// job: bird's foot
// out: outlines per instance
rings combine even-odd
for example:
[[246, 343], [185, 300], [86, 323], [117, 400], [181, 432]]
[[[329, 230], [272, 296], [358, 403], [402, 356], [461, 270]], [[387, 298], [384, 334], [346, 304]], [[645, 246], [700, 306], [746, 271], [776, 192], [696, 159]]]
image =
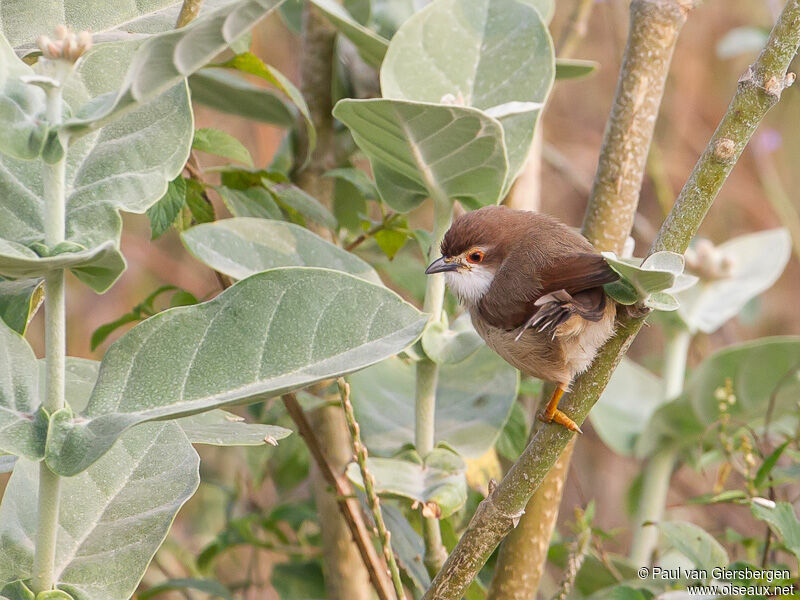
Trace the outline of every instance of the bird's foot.
[[548, 416], [546, 412], [540, 412], [537, 416], [540, 421], [547, 423], [556, 423], [563, 426], [569, 430], [581, 434], [583, 433], [579, 426], [569, 417], [565, 413], [558, 409], [556, 409], [552, 416]]

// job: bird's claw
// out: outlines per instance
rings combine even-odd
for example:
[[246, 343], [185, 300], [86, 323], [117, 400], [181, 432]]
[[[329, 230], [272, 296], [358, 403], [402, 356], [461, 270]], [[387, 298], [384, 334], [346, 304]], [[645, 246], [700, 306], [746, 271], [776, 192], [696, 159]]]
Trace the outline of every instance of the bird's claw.
[[571, 431], [581, 434], [583, 433], [579, 426], [569, 417], [562, 411], [557, 409], [550, 418], [545, 412], [541, 412], [536, 416], [539, 420], [545, 423], [556, 423], [566, 428]]

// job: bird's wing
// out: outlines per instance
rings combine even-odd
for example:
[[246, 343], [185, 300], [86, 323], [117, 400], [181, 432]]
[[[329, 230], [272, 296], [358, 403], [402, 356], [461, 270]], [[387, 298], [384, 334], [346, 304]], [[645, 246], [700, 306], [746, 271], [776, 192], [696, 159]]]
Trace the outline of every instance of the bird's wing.
[[489, 290], [480, 301], [478, 308], [481, 316], [492, 326], [508, 330], [530, 325], [535, 321], [538, 326], [547, 325], [547, 329], [556, 327], [575, 313], [588, 320], [597, 321], [602, 317], [606, 300], [602, 286], [618, 279], [618, 275], [610, 268], [601, 255], [589, 253], [577, 253], [558, 258], [558, 260], [534, 273], [527, 273], [523, 270], [512, 269], [507, 262], [500, 268]]

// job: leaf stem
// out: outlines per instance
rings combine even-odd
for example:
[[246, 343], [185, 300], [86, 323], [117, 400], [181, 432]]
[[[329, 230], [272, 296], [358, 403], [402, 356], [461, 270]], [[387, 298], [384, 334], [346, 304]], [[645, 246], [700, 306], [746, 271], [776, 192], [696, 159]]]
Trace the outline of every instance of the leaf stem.
[[202, 0], [184, 0], [176, 22], [175, 28], [178, 29], [183, 27], [195, 19], [199, 14], [202, 4]]
[[[65, 270], [55, 270], [45, 275], [45, 312], [46, 378], [43, 408], [50, 415], [64, 407], [65, 399], [66, 318], [65, 295]], [[38, 593], [52, 589], [54, 585], [54, 567], [58, 526], [60, 491], [60, 477], [51, 471], [42, 460], [39, 464], [39, 478], [36, 539], [32, 580], [33, 592]], [[45, 210], [45, 243], [50, 249], [65, 240], [65, 189], [66, 155], [52, 165], [42, 161]], [[53, 126], [61, 123], [62, 108], [62, 87], [58, 85], [47, 89], [47, 119]], [[67, 138], [62, 137], [61, 142], [66, 152]]]
[[[438, 378], [438, 365], [425, 356], [416, 364], [415, 429], [415, 447], [423, 459], [433, 450], [435, 443], [435, 424], [436, 390]], [[447, 553], [442, 542], [441, 533], [438, 519], [434, 517], [423, 517], [423, 537], [426, 550], [424, 560], [426, 567], [431, 575], [437, 573], [446, 559]], [[442, 240], [452, 221], [453, 203], [449, 198], [434, 196], [434, 217], [433, 240], [428, 257], [431, 261], [438, 252]], [[445, 289], [443, 274], [428, 275], [423, 311], [430, 315], [429, 323], [441, 322]]]
[[343, 378], [339, 378], [337, 382], [344, 411], [352, 439], [354, 452], [362, 477], [370, 509], [378, 531], [378, 535], [383, 548], [383, 553], [387, 563], [398, 600], [405, 600], [405, 595], [399, 570], [390, 541], [390, 533], [385, 525], [378, 495], [375, 490], [375, 482], [374, 478], [367, 468], [368, 452], [360, 437], [360, 428], [355, 416], [352, 404], [350, 400], [350, 386]]
[[[663, 519], [671, 477], [677, 463], [677, 453], [670, 448], [656, 452], [649, 461], [643, 475], [642, 492], [635, 519], [635, 529], [630, 554], [630, 558], [633, 564], [639, 566], [649, 566], [659, 538], [659, 530], [650, 524], [659, 522]], [[681, 329], [672, 333], [666, 347], [663, 374], [664, 388], [663, 401], [672, 401], [683, 392], [689, 347], [692, 337], [688, 329]]]

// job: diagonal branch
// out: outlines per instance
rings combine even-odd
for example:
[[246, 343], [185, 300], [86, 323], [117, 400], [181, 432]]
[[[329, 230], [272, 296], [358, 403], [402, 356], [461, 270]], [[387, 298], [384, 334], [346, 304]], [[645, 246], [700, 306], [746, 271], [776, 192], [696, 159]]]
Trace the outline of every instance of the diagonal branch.
[[[786, 73], [800, 43], [800, 0], [789, 0], [779, 18], [762, 53], [741, 79], [736, 93], [724, 117], [661, 229], [653, 248], [683, 253], [742, 151], [767, 111], [777, 102], [783, 89], [795, 79]], [[424, 599], [458, 599], [502, 538], [510, 531], [528, 499], [540, 484], [573, 435], [562, 427], [548, 426], [540, 429], [519, 459], [496, 489], [479, 507], [463, 536], [426, 594]], [[577, 380], [572, 393], [561, 406], [578, 424], [582, 423], [610, 379], [611, 374], [642, 325], [644, 316], [623, 315], [619, 320], [615, 336], [603, 347], [591, 370]], [[597, 211], [598, 217], [613, 225], [613, 211]]]

